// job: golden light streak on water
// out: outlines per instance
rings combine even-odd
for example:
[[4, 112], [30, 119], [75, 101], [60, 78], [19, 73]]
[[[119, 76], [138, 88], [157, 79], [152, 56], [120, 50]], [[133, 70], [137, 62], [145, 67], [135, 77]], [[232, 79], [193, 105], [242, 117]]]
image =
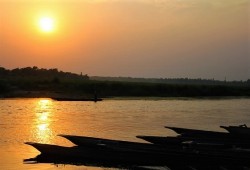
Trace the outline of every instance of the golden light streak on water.
[[38, 142], [45, 143], [51, 143], [51, 141], [53, 137], [51, 127], [51, 117], [52, 113], [53, 103], [50, 99], [39, 99], [37, 102], [36, 106], [34, 111], [36, 116], [33, 122], [33, 126], [35, 126], [36, 127], [34, 135]]

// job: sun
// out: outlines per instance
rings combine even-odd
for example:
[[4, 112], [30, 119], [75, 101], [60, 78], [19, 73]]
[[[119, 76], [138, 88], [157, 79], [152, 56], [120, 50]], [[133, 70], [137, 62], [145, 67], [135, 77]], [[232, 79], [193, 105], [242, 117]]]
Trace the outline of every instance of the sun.
[[41, 19], [40, 17], [39, 24], [39, 29], [43, 32], [52, 32], [55, 28], [55, 24], [53, 19], [49, 17], [42, 17]]

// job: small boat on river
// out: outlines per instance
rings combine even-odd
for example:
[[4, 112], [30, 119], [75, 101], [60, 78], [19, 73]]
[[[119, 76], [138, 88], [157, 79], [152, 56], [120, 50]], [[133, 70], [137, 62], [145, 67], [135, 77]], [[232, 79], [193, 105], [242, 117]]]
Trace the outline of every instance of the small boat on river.
[[168, 149], [164, 148], [160, 149], [155, 149], [144, 147], [137, 148], [125, 146], [121, 144], [116, 146], [112, 145], [96, 145], [91, 147], [87, 146], [81, 146], [67, 147], [55, 145], [29, 142], [24, 143], [30, 145], [40, 151], [42, 155], [45, 155], [53, 159], [76, 160], [90, 160], [110, 162], [115, 162], [119, 164], [154, 165], [169, 165], [182, 163], [184, 165], [191, 165], [189, 164], [202, 165], [210, 164], [217, 165], [226, 165], [230, 164], [235, 165], [239, 164], [242, 165], [249, 165], [249, 161], [250, 157], [249, 153], [241, 152], [222, 151], [220, 152], [195, 152], [191, 150], [175, 149]]
[[229, 133], [228, 132], [224, 132], [210, 131], [204, 130], [192, 129], [186, 128], [174, 127], [166, 126], [164, 127], [170, 129], [183, 136], [192, 136], [209, 137], [221, 137], [228, 136]]
[[[45, 161], [55, 162], [55, 160], [59, 162], [84, 162], [88, 161], [102, 163], [114, 163], [118, 165], [150, 165], [165, 165], [171, 167], [175, 167], [180, 164], [186, 167], [191, 166], [204, 168], [204, 166], [211, 165], [221, 167], [231, 167], [234, 169], [238, 169], [238, 167], [250, 167], [250, 139], [248, 135], [235, 136], [234, 133], [209, 131], [174, 127], [165, 127], [176, 131], [179, 135], [174, 137], [148, 136], [136, 136], [150, 143], [136, 142], [110, 139], [62, 134], [58, 135], [72, 142], [77, 146], [70, 147], [30, 142], [26, 142], [25, 144], [32, 146], [41, 152], [40, 156], [47, 159]], [[243, 129], [250, 129], [246, 127], [240, 127]]]
[[[136, 150], [141, 149], [150, 151], [158, 151], [156, 150], [162, 151], [163, 147], [157, 144], [147, 143], [135, 142], [119, 140], [108, 139], [85, 136], [68, 135], [62, 134], [61, 134], [57, 136], [59, 136], [63, 137], [70, 141], [74, 144], [78, 146], [88, 146], [88, 147], [105, 146], [120, 147], [125, 148], [131, 150]], [[172, 149], [177, 149], [181, 150], [183, 148], [179, 147], [174, 147], [174, 145], [169, 146], [171, 147], [165, 147], [165, 149], [169, 149], [174, 150]]]
[[138, 135], [140, 136], [136, 136], [136, 137], [144, 140], [153, 144], [161, 145], [165, 147], [175, 146], [179, 146], [186, 147], [186, 146], [197, 149], [219, 149], [232, 148], [236, 147], [248, 149], [250, 148], [250, 139], [248, 138], [231, 138], [231, 136], [222, 138], [212, 138], [206, 137], [208, 138], [201, 137], [203, 138], [197, 137], [187, 137], [179, 136], [175, 137], [153, 136], [146, 136]]
[[224, 129], [225, 129], [231, 134], [235, 135], [242, 136], [242, 135], [250, 138], [250, 128], [248, 127], [244, 124], [245, 125], [233, 126], [219, 126]]
[[76, 145], [81, 146], [85, 146], [102, 145], [108, 144], [115, 145], [145, 145], [143, 144], [148, 145], [147, 143], [142, 143], [127, 141], [117, 140], [109, 139], [99, 138], [86, 136], [68, 135], [64, 134], [60, 134], [57, 136], [63, 137], [70, 141]]
[[104, 99], [98, 98], [71, 98], [63, 97], [65, 98], [61, 97], [55, 97], [51, 99], [58, 101], [91, 101], [98, 102], [96, 101], [101, 101]]
[[125, 147], [121, 145], [120, 146], [106, 145], [93, 145], [92, 147], [86, 146], [80, 146], [68, 147], [46, 144], [28, 142], [24, 144], [30, 145], [37, 149], [43, 155], [45, 155], [54, 159], [75, 160], [89, 160], [106, 161], [115, 162], [119, 164], [126, 163], [126, 164], [159, 165], [164, 165], [170, 163], [176, 163], [177, 160], [187, 156], [182, 152], [184, 151], [179, 151], [175, 150], [167, 152], [159, 150], [147, 150], [147, 148], [142, 148], [138, 149]]

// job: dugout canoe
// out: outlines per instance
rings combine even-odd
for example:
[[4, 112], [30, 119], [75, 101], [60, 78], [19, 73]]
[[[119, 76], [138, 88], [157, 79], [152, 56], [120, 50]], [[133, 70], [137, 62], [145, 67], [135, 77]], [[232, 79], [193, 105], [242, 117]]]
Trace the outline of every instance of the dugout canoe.
[[231, 134], [237, 136], [241, 136], [250, 138], [250, 128], [248, 127], [244, 124], [245, 125], [233, 126], [219, 126], [224, 129], [225, 129]]
[[212, 131], [204, 130], [192, 129], [186, 128], [174, 127], [166, 126], [164, 127], [172, 130], [178, 134], [179, 134], [183, 136], [198, 136], [203, 137], [201, 136], [208, 137], [222, 137], [231, 135], [227, 132], [222, 132]]
[[76, 160], [91, 160], [120, 163], [140, 165], [159, 165], [180, 164], [178, 163], [187, 164], [194, 164], [198, 165], [213, 164], [224, 165], [228, 164], [237, 165], [249, 165], [249, 154], [244, 154], [241, 152], [232, 154], [228, 154], [225, 152], [213, 152], [209, 153], [199, 152], [193, 152], [182, 150], [183, 151], [175, 150], [161, 150], [163, 151], [156, 150], [156, 151], [141, 149], [128, 149], [127, 147], [107, 145], [98, 145], [95, 147], [83, 146], [67, 147], [55, 145], [29, 142], [24, 143], [30, 145], [40, 151], [42, 155], [45, 155], [53, 159]]
[[130, 164], [153, 165], [164, 165], [168, 164], [176, 163], [176, 161], [182, 159], [186, 156], [183, 152], [179, 151], [172, 151], [166, 152], [158, 150], [151, 150], [149, 151], [141, 148], [136, 150], [134, 148], [130, 149], [121, 145], [120, 146], [106, 145], [95, 145], [95, 147], [84, 146], [80, 146], [68, 147], [48, 144], [44, 144], [31, 142], [26, 142], [25, 144], [32, 146], [42, 153], [42, 155], [46, 155], [47, 157], [55, 159], [72, 160], [94, 160], [102, 162], [115, 162], [119, 164]]
[[170, 146], [183, 146], [181, 147], [188, 146], [197, 149], [217, 149], [234, 148], [236, 147], [245, 149], [249, 149], [250, 147], [250, 140], [245, 138], [207, 138], [201, 137], [203, 138], [195, 137], [186, 137], [180, 136], [174, 137], [154, 136], [146, 136], [138, 135], [140, 136], [136, 136], [136, 137], [144, 140], [153, 144], [155, 144], [169, 147]]
[[70, 141], [74, 144], [78, 146], [85, 146], [94, 147], [97, 145], [101, 145], [116, 146], [120, 146], [130, 148], [130, 149], [134, 148], [138, 148], [151, 149], [149, 148], [156, 149], [161, 149], [155, 145], [153, 145], [150, 143], [145, 143], [126, 141], [120, 140], [116, 140], [110, 139], [100, 138], [85, 136], [70, 135], [62, 134], [57, 135], [64, 138], [65, 138]]
[[58, 97], [54, 97], [50, 99], [53, 99], [51, 100], [60, 101], [93, 101], [96, 102], [101, 101], [104, 99], [98, 98], [64, 98], [60, 97], [62, 98]]

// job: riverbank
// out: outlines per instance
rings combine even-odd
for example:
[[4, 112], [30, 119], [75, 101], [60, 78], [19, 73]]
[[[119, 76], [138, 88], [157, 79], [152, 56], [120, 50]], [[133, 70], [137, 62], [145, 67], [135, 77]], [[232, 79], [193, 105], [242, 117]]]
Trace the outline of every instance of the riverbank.
[[114, 81], [106, 80], [90, 80], [87, 75], [80, 75], [59, 71], [56, 69], [39, 69], [35, 67], [31, 68], [27, 68], [10, 70], [2, 69], [0, 76], [0, 97], [11, 98], [15, 97], [30, 98], [38, 97], [55, 98], [96, 98], [96, 95], [98, 98], [121, 97], [137, 97], [141, 98], [154, 97], [177, 97], [206, 98], [231, 97], [229, 96], [238, 97], [250, 96], [250, 81], [242, 81], [234, 82], [196, 79], [197, 80], [189, 79], [176, 79], [180, 81], [177, 81], [165, 79], [160, 79], [157, 81], [149, 81], [152, 79], [146, 79], [143, 81], [140, 79], [133, 82], [134, 79], [119, 81], [121, 79], [111, 79]]
[[[25, 98], [42, 98], [61, 99], [76, 101], [79, 100], [79, 102], [82, 98], [82, 101], [93, 101], [94, 99], [94, 94], [93, 96], [89, 95], [84, 95], [73, 93], [52, 92], [48, 91], [13, 91], [15, 92], [8, 93], [4, 95], [0, 95], [0, 99], [4, 99]], [[174, 97], [176, 96], [168, 97], [147, 96], [109, 96], [107, 97], [98, 97], [98, 101], [105, 100], [156, 100], [154, 101], [161, 100], [207, 100], [205, 99], [213, 100], [242, 99], [250, 99], [250, 96], [204, 96], [184, 97]]]

